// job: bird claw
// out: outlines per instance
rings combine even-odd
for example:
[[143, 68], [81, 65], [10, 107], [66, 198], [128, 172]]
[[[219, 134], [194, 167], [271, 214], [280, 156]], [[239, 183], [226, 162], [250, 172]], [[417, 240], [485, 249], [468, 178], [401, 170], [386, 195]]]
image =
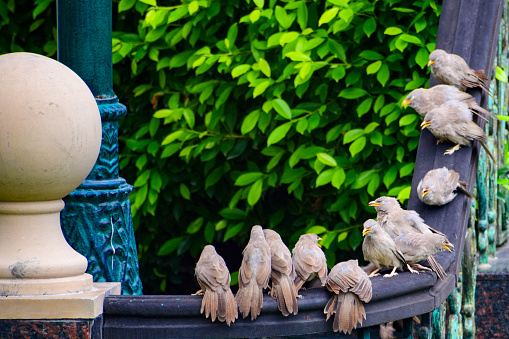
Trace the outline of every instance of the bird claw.
[[296, 298], [301, 299], [304, 297], [301, 295], [297, 295]]
[[411, 264], [411, 266], [418, 270], [421, 270], [421, 272], [426, 271], [431, 271], [431, 269], [427, 267], [423, 266], [419, 264]]
[[410, 266], [411, 265], [407, 265], [408, 270], [412, 273], [415, 274], [419, 274], [419, 271], [417, 270], [412, 269]]
[[190, 295], [195, 295], [200, 296], [204, 295], [205, 292], [201, 289], [196, 292], [196, 293]]
[[397, 275], [399, 274], [395, 272], [391, 272], [393, 273], [383, 275], [384, 278], [389, 278]]
[[458, 144], [453, 147], [449, 149], [444, 152], [444, 155], [451, 155], [456, 151], [460, 149], [460, 145]]
[[370, 278], [375, 277], [380, 275], [381, 274], [377, 272], [373, 272], [369, 275], [367, 276]]

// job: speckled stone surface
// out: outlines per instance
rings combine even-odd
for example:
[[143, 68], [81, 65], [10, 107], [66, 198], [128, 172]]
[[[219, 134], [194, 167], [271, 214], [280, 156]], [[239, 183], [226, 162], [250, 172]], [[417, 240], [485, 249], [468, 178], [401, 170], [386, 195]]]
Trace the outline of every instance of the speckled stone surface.
[[102, 336], [102, 316], [93, 319], [52, 320], [0, 320], [0, 338], [5, 339], [19, 339], [24, 338], [37, 339], [87, 339], [100, 339]]
[[480, 265], [478, 271], [476, 289], [476, 339], [509, 338], [509, 244], [505, 245], [497, 249], [497, 253], [496, 258], [490, 258], [487, 265]]

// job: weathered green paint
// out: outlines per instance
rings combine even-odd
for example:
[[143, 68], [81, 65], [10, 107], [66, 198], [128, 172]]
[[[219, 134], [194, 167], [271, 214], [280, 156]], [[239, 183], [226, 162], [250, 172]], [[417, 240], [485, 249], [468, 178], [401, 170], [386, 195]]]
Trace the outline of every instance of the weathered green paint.
[[462, 303], [462, 274], [460, 271], [458, 282], [456, 287], [453, 291], [448, 297], [447, 300], [449, 311], [449, 315], [447, 325], [447, 338], [450, 339], [462, 338], [462, 317], [461, 313]]
[[108, 0], [57, 0], [58, 28], [58, 56], [60, 61], [75, 71], [87, 84], [96, 98], [102, 119], [102, 144], [98, 159], [92, 171], [81, 186], [64, 199], [66, 206], [61, 214], [62, 228], [68, 242], [79, 252], [87, 257], [89, 264], [87, 272], [93, 275], [95, 281], [113, 281], [122, 282], [122, 294], [142, 294], [142, 286], [139, 275], [138, 259], [129, 199], [133, 187], [119, 177], [118, 154], [118, 122], [127, 112], [126, 107], [119, 102], [113, 91], [111, 41], [112, 37], [112, 3]]
[[420, 320], [421, 321], [419, 330], [418, 331], [418, 339], [431, 339], [432, 337], [432, 330], [431, 332], [432, 325], [431, 321], [432, 315], [432, 313], [426, 313], [421, 315]]
[[413, 337], [413, 318], [405, 318], [407, 319], [403, 319], [403, 338], [412, 339]]
[[469, 222], [465, 238], [465, 243], [462, 266], [463, 288], [463, 338], [475, 338], [475, 294], [477, 271], [477, 248], [475, 226], [475, 218], [476, 204], [475, 200], [472, 200], [471, 205], [471, 210]]
[[433, 311], [432, 324], [432, 338], [437, 339], [445, 339], [446, 330], [445, 326], [446, 322], [446, 301], [447, 303], [446, 299], [440, 306], [440, 307]]

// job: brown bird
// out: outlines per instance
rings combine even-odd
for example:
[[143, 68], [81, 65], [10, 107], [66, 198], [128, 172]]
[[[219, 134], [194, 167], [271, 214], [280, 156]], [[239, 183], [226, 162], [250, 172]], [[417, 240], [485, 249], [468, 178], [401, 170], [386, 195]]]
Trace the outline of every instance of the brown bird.
[[325, 285], [328, 271], [325, 255], [318, 244], [319, 237], [315, 234], [306, 234], [301, 235], [292, 252], [292, 258], [296, 274], [294, 285], [297, 292], [300, 290], [305, 282], [311, 280], [315, 277], [318, 276], [323, 287]]
[[450, 101], [445, 104], [428, 112], [421, 124], [421, 129], [428, 128], [433, 135], [437, 138], [439, 142], [446, 140], [456, 144], [455, 146], [447, 150], [444, 154], [452, 154], [459, 149], [461, 145], [466, 146], [471, 146], [473, 140], [479, 141], [482, 146], [496, 164], [496, 159], [485, 143], [487, 137], [483, 130], [474, 122], [466, 116], [471, 112], [454, 101]]
[[484, 76], [484, 70], [475, 71], [469, 67], [463, 58], [457, 55], [445, 52], [444, 50], [438, 49], [430, 53], [428, 66], [431, 66], [431, 71], [436, 80], [443, 84], [452, 85], [462, 91], [466, 91], [467, 88], [472, 88], [479, 87], [486, 92], [491, 95], [487, 86], [486, 82], [490, 80]]
[[245, 319], [250, 312], [252, 320], [256, 319], [260, 312], [263, 305], [263, 289], [268, 287], [271, 271], [271, 257], [269, 245], [265, 239], [262, 226], [253, 226], [252, 228], [249, 242], [243, 252], [243, 260], [239, 272], [239, 289], [235, 297], [240, 311]]
[[466, 182], [459, 181], [459, 173], [453, 170], [450, 170], [445, 167], [429, 170], [417, 186], [417, 191], [419, 199], [426, 204], [439, 206], [444, 205], [451, 201], [457, 195], [456, 190], [463, 193], [472, 199], [476, 197], [466, 189]]
[[264, 229], [265, 238], [270, 247], [271, 255], [271, 266], [272, 270], [271, 277], [272, 282], [271, 291], [271, 296], [277, 300], [278, 307], [284, 316], [298, 313], [297, 294], [294, 285], [295, 272], [290, 251], [283, 242], [279, 234], [273, 230], [269, 229]]
[[418, 273], [418, 271], [413, 270], [406, 262], [402, 253], [397, 249], [395, 241], [390, 236], [380, 225], [377, 221], [370, 219], [364, 222], [363, 236], [365, 236], [362, 247], [364, 259], [375, 265], [376, 269], [370, 273], [369, 277], [373, 277], [379, 275], [379, 271], [385, 267], [392, 268], [391, 274], [385, 274], [384, 277], [391, 277], [397, 275], [396, 269], [401, 269], [405, 266], [413, 273]]
[[362, 302], [368, 303], [372, 297], [372, 284], [367, 274], [359, 267], [357, 259], [348, 261], [339, 263], [334, 266], [327, 277], [326, 285], [329, 291], [334, 293], [324, 308], [324, 313], [327, 314], [326, 321], [335, 313], [333, 328], [334, 332], [341, 331], [350, 334], [353, 328], [356, 328], [358, 324], [362, 325], [364, 319], [366, 319], [366, 313]]
[[467, 105], [468, 109], [482, 118], [486, 120], [484, 116], [488, 116], [498, 120], [498, 117], [478, 105], [473, 96], [468, 93], [460, 91], [460, 90], [453, 86], [447, 85], [438, 85], [428, 89], [422, 88], [416, 89], [409, 93], [406, 98], [402, 103], [403, 107], [409, 106], [415, 109], [419, 115], [424, 116], [430, 111], [435, 108], [437, 108], [449, 101], [453, 100]]
[[381, 228], [389, 234], [392, 239], [394, 239], [398, 236], [404, 233], [417, 233], [430, 234], [432, 233], [443, 234], [424, 223], [424, 220], [420, 217], [418, 213], [412, 210], [406, 210], [402, 209], [398, 201], [393, 197], [387, 197], [380, 197], [373, 201], [369, 202], [369, 206], [373, 206], [377, 212], [377, 218]]
[[415, 268], [429, 270], [429, 268], [419, 265], [418, 262], [427, 259], [432, 269], [442, 281], [446, 277], [446, 273], [434, 257], [434, 254], [445, 249], [451, 253], [454, 247], [447, 239], [445, 236], [437, 234], [406, 233], [401, 235], [395, 240], [398, 250], [400, 250], [408, 264], [415, 267]]
[[196, 294], [203, 295], [200, 313], [205, 313], [206, 318], [210, 317], [213, 323], [216, 318], [223, 323], [225, 320], [229, 327], [238, 317], [237, 304], [230, 288], [231, 276], [223, 258], [218, 254], [212, 245], [206, 245], [203, 250], [195, 269], [195, 274], [201, 290]]

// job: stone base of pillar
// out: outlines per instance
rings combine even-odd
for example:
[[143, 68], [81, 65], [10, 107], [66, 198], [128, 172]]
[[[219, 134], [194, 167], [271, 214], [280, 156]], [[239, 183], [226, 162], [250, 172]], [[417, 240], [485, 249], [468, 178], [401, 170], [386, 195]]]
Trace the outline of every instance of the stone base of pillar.
[[77, 293], [87, 291], [91, 291], [93, 284], [93, 277], [89, 274], [84, 274], [70, 277], [39, 279], [0, 279], [0, 296], [15, 296], [38, 295], [61, 295], [64, 293]]
[[[68, 319], [80, 319], [86, 321], [91, 321], [102, 315], [104, 298], [110, 295], [120, 295], [120, 283], [104, 282], [99, 283], [94, 283], [91, 291], [79, 293], [70, 293], [55, 295], [10, 296], [0, 297], [0, 320], [3, 325], [7, 319], [25, 321], [24, 325], [27, 321], [37, 323], [41, 323], [34, 320], [43, 320], [53, 322], [60, 320], [65, 323]], [[13, 336], [2, 334], [4, 326], [0, 326], [0, 338], [9, 338]], [[16, 332], [16, 322], [12, 322], [12, 330]], [[38, 337], [36, 335], [27, 337]], [[79, 336], [76, 338], [83, 338]]]

